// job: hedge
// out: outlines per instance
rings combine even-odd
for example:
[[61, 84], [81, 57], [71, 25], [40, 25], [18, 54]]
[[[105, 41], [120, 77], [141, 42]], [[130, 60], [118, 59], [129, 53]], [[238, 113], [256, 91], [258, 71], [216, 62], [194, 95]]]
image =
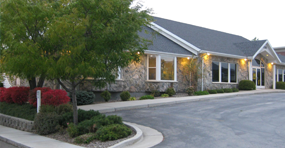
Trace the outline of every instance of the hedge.
[[255, 90], [256, 88], [256, 86], [254, 82], [250, 80], [242, 80], [240, 81], [238, 86], [239, 90]]
[[276, 82], [276, 89], [285, 89], [285, 82]]

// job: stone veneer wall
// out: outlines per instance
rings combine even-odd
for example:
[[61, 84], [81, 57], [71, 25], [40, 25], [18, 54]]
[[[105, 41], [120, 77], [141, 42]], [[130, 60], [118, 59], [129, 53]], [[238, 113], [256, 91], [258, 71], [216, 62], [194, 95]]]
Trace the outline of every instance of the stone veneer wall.
[[20, 118], [15, 117], [3, 114], [0, 113], [0, 125], [1, 125], [17, 129], [25, 131], [32, 132], [34, 129], [34, 122], [32, 121], [27, 120]]
[[115, 84], [108, 85], [104, 88], [100, 89], [94, 87], [90, 82], [86, 81], [81, 85], [80, 86], [80, 90], [99, 91], [109, 90], [111, 92], [116, 92], [127, 91], [137, 93], [145, 92], [149, 92], [153, 90], [158, 90], [162, 92], [163, 92], [169, 87], [174, 87], [174, 89], [178, 92], [185, 92], [186, 88], [189, 86], [182, 75], [183, 60], [184, 61], [188, 59], [186, 58], [177, 58], [177, 82], [151, 82], [147, 81], [147, 55], [142, 55], [141, 58], [140, 62], [136, 63], [134, 62], [132, 63], [127, 67], [121, 70], [122, 79], [120, 80], [116, 80]]

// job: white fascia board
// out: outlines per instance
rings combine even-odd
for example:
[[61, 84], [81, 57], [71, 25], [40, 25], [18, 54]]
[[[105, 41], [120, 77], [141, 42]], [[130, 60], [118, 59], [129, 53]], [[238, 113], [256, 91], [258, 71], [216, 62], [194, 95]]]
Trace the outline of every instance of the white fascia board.
[[210, 53], [208, 54], [218, 56], [227, 57], [241, 59], [246, 59], [244, 58], [248, 59], [252, 59], [252, 57], [242, 56], [230, 54], [221, 53], [217, 52], [203, 50], [199, 53]]
[[279, 61], [277, 62], [281, 63], [281, 61], [278, 56], [277, 53], [276, 53], [271, 45], [267, 39], [266, 41], [254, 55], [252, 58], [254, 59], [260, 52], [261, 54], [261, 50], [262, 52], [264, 47], [267, 43], [271, 49], [271, 52], [275, 55], [272, 55], [276, 57], [275, 58]]
[[193, 45], [183, 39], [172, 33], [160, 26], [152, 22], [150, 23], [152, 24], [148, 26], [162, 35], [166, 37], [179, 45], [191, 52], [195, 54], [196, 56], [198, 53], [201, 49], [200, 49]]
[[145, 50], [144, 52], [145, 54], [149, 54], [164, 55], [168, 55], [178, 57], [195, 57], [197, 56], [193, 55], [188, 54], [190, 55], [184, 54], [180, 54], [165, 52], [155, 51], [149, 50]]

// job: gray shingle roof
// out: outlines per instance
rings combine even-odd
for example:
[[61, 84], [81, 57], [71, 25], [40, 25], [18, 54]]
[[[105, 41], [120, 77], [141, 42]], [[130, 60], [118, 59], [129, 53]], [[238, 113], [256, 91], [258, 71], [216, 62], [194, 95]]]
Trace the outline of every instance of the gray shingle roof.
[[284, 63], [285, 63], [285, 56], [282, 55], [277, 53], [278, 56], [280, 60]]
[[[151, 40], [153, 40], [153, 45], [149, 45], [148, 48], [148, 50], [163, 52], [174, 53], [179, 54], [192, 55], [194, 54], [179, 45], [172, 41], [160, 34], [156, 33], [152, 37], [152, 33], [154, 33], [154, 30], [153, 30], [148, 27], [144, 27], [144, 29], [143, 31], [138, 33], [141, 37]], [[144, 33], [144, 30], [148, 31], [148, 34]]]
[[178, 36], [188, 42], [192, 44], [202, 50], [210, 51], [229, 54], [244, 56], [253, 56], [256, 51], [262, 46], [265, 41], [251, 41], [240, 36], [222, 32], [205, 28], [192, 25], [173, 21], [171, 20], [164, 19], [162, 18], [154, 17], [154, 23], [160, 26]]

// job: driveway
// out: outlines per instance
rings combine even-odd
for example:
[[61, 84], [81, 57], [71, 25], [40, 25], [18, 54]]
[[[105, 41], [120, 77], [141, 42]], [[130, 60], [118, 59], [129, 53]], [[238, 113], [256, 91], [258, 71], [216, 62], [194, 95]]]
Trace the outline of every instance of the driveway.
[[164, 135], [164, 141], [154, 148], [222, 148], [226, 147], [233, 148], [237, 147], [240, 148], [263, 148], [285, 147], [285, 93], [271, 93], [269, 94], [262, 94], [210, 100], [163, 106], [142, 109], [128, 110], [110, 113], [107, 115], [115, 114], [123, 117], [125, 121], [136, 123], [156, 129]]

